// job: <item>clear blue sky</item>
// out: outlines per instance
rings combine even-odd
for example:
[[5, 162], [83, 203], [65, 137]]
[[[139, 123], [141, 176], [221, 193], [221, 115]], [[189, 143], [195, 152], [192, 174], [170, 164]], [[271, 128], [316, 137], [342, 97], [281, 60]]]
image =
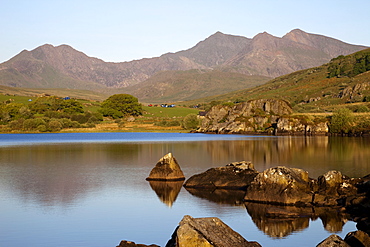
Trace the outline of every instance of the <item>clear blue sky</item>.
[[218, 31], [228, 34], [237, 35], [253, 38], [257, 34], [265, 31], [275, 36], [280, 37], [293, 29], [298, 28], [310, 33], [320, 34], [338, 39], [348, 43], [365, 45], [370, 46], [370, 0], [258, 0], [254, 1], [246, 0], [168, 0], [62, 0], [0, 0], [0, 62], [4, 62], [25, 49], [30, 50], [47, 43], [55, 46], [63, 44], [67, 44], [89, 56], [96, 57], [109, 62], [120, 62], [159, 56], [165, 53], [189, 49], [201, 41]]

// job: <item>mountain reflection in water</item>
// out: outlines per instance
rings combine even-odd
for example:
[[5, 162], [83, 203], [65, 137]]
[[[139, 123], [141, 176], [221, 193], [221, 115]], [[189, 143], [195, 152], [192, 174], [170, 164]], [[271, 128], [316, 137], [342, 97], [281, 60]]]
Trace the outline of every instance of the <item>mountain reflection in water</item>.
[[[370, 173], [370, 141], [365, 138], [291, 137], [196, 135], [172, 134], [165, 140], [157, 133], [155, 141], [137, 141], [128, 138], [137, 136], [153, 138], [153, 134], [114, 133], [89, 134], [78, 134], [71, 143], [58, 143], [59, 137], [68, 142], [69, 134], [50, 134], [56, 140], [41, 141], [48, 138], [49, 134], [28, 135], [19, 142], [19, 135], [0, 135], [0, 198], [1, 202], [0, 219], [0, 246], [23, 246], [25, 241], [30, 246], [52, 246], [57, 245], [81, 247], [86, 246], [115, 246], [123, 239], [144, 243], [164, 245], [184, 215], [190, 215], [194, 217], [218, 217], [248, 240], [256, 240], [264, 246], [295, 246], [303, 240], [310, 246], [314, 246], [327, 237], [329, 233], [343, 230], [341, 237], [348, 232], [355, 229], [355, 224], [351, 221], [344, 225], [347, 219], [344, 214], [324, 208], [291, 209], [259, 204], [243, 204], [244, 192], [236, 191], [230, 192], [223, 190], [207, 191], [187, 190], [179, 183], [149, 183], [145, 179], [160, 157], [170, 152], [175, 156], [186, 178], [214, 167], [224, 166], [235, 161], [251, 161], [259, 172], [268, 168], [280, 165], [300, 168], [308, 171], [310, 177], [315, 178], [330, 170], [338, 170], [351, 177], [365, 176]], [[315, 219], [320, 219], [325, 229]], [[182, 141], [185, 135], [188, 141]], [[294, 212], [288, 214], [282, 212]]]

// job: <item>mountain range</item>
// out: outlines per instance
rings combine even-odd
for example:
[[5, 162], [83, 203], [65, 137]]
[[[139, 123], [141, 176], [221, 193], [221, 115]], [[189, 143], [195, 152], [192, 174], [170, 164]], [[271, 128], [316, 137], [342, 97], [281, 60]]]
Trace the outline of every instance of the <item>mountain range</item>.
[[141, 100], [160, 99], [166, 98], [173, 101], [193, 99], [250, 87], [265, 83], [270, 79], [296, 71], [321, 65], [340, 55], [347, 55], [366, 48], [365, 46], [353, 45], [325, 36], [307, 33], [296, 28], [280, 38], [271, 35], [265, 32], [258, 34], [251, 39], [245, 37], [225, 34], [217, 32], [189, 49], [152, 58], [145, 58], [128, 62], [112, 63], [88, 56], [67, 45], [53, 46], [49, 44], [43, 45], [30, 51], [25, 50], [4, 63], [0, 64], [0, 85], [15, 87], [34, 88], [54, 88], [85, 89], [106, 92], [118, 91], [131, 93]]

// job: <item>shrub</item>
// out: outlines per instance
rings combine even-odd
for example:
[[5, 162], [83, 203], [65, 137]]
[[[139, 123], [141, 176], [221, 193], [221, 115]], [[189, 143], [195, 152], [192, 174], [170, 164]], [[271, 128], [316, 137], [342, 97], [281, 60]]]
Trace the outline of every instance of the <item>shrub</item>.
[[39, 125], [37, 128], [38, 131], [41, 132], [47, 132], [48, 130], [46, 126], [47, 125]]
[[56, 132], [60, 131], [63, 127], [61, 122], [56, 120], [51, 120], [48, 124], [48, 129], [52, 132]]
[[188, 115], [184, 117], [182, 125], [183, 128], [188, 130], [195, 129], [199, 127], [200, 122], [197, 115], [195, 114], [188, 114]]
[[154, 124], [155, 126], [168, 127], [177, 126], [181, 126], [181, 122], [177, 120], [172, 120], [166, 121], [168, 120], [163, 120], [159, 122], [157, 122]]
[[330, 123], [330, 132], [333, 133], [347, 133], [350, 131], [353, 124], [353, 116], [352, 111], [351, 111], [347, 108], [340, 108], [333, 114]]
[[8, 127], [13, 130], [21, 130], [23, 128], [23, 124], [25, 120], [26, 119], [21, 118], [20, 119], [14, 120], [10, 122], [9, 121]]
[[362, 105], [358, 107], [355, 111], [356, 112], [362, 113], [366, 112], [370, 112], [370, 109], [366, 106]]
[[46, 126], [46, 122], [42, 119], [40, 118], [36, 118], [34, 119], [26, 119], [23, 123], [23, 128], [26, 130], [32, 130], [36, 129], [41, 125], [42, 125]]

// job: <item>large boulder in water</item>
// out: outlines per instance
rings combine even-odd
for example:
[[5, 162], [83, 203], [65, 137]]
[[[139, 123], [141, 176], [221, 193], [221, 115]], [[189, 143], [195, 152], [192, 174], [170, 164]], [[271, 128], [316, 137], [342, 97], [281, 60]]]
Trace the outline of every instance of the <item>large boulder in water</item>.
[[250, 162], [243, 161], [239, 162], [235, 162], [227, 165], [223, 167], [213, 168], [208, 169], [207, 171], [199, 174], [194, 175], [185, 182], [184, 187], [189, 188], [215, 189], [245, 189], [258, 173], [254, 168], [254, 165]]
[[350, 245], [345, 242], [341, 237], [335, 234], [333, 234], [318, 244], [316, 247], [350, 247]]
[[287, 205], [307, 206], [312, 204], [313, 196], [313, 192], [311, 188], [312, 182], [308, 176], [308, 172], [297, 168], [289, 168], [282, 166], [277, 166], [279, 167], [270, 168], [257, 175], [247, 188], [246, 194], [244, 200], [249, 201], [258, 202]]
[[184, 247], [195, 246], [200, 247], [225, 246], [236, 246], [241, 247], [245, 246], [256, 247], [262, 246], [256, 242], [249, 242], [223, 222], [219, 218], [215, 217], [203, 218], [194, 218], [190, 216], [186, 215], [181, 221], [173, 234], [171, 239], [167, 243], [166, 247]]
[[145, 179], [148, 180], [169, 181], [178, 181], [185, 180], [185, 177], [176, 159], [173, 157], [172, 153], [168, 153], [159, 160], [156, 165], [151, 171], [148, 178]]

